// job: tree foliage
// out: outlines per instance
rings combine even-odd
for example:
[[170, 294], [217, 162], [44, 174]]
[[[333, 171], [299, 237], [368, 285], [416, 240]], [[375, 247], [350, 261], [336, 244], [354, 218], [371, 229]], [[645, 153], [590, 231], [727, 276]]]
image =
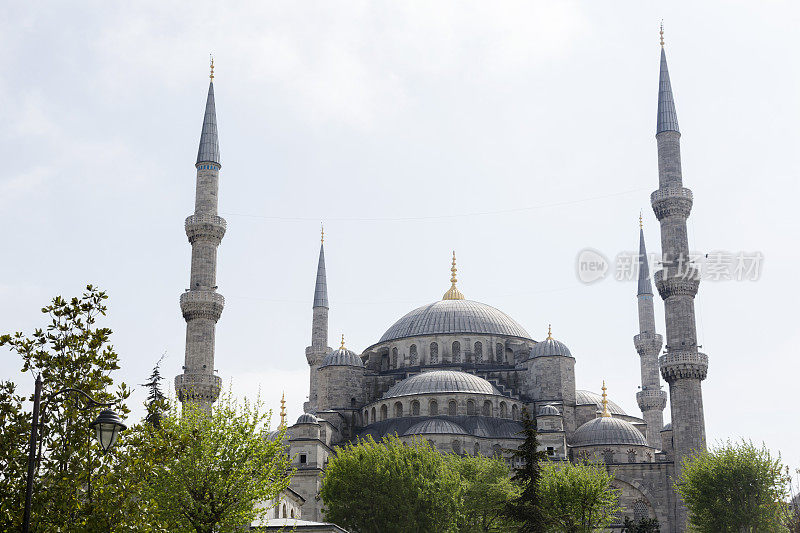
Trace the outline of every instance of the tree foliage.
[[[60, 395], [56, 400], [51, 397], [65, 387], [78, 388], [102, 402], [113, 402], [115, 410], [124, 417], [128, 412], [124, 402], [130, 393], [124, 383], [113, 390], [112, 372], [118, 369], [118, 356], [110, 342], [111, 329], [96, 326], [97, 319], [106, 314], [105, 293], [89, 285], [81, 296], [67, 300], [57, 296], [42, 311], [48, 318], [48, 323], [28, 337], [20, 332], [0, 336], [0, 346], [6, 346], [21, 358], [22, 372], [40, 374], [43, 380], [40, 437], [41, 450], [34, 489], [32, 530], [61, 531], [84, 530], [93, 513], [93, 476], [107, 468], [110, 460], [93, 440], [89, 425], [97, 415], [97, 409], [86, 409], [86, 400], [76, 393]], [[3, 472], [2, 483], [9, 487], [9, 491], [0, 491], [0, 520], [12, 522], [7, 530], [16, 529], [23, 507], [25, 469], [18, 466], [27, 460], [27, 435], [30, 430], [30, 414], [23, 412], [21, 403], [14, 397], [14, 385], [6, 382], [0, 391], [3, 401], [1, 429], [3, 445], [2, 460], [10, 465], [10, 469]]]
[[156, 426], [160, 425], [161, 418], [168, 408], [167, 398], [163, 393], [161, 386], [161, 382], [163, 378], [160, 371], [160, 365], [166, 355], [166, 351], [157, 362], [153, 369], [147, 382], [141, 385], [148, 389], [148, 395], [145, 405], [147, 412], [145, 420], [150, 423]]
[[519, 495], [508, 503], [505, 515], [519, 523], [519, 533], [539, 533], [545, 531], [545, 525], [540, 504], [538, 487], [541, 476], [542, 463], [547, 457], [545, 452], [539, 449], [538, 434], [535, 420], [530, 417], [527, 409], [522, 409], [522, 416], [523, 434], [525, 439], [518, 449], [513, 451], [514, 457], [521, 460], [519, 467], [515, 469], [512, 480], [521, 488]]
[[622, 533], [660, 533], [660, 524], [657, 518], [643, 518], [637, 521], [632, 520], [630, 517], [626, 516], [623, 523]]
[[759, 448], [747, 440], [737, 444], [728, 441], [709, 452], [688, 457], [682, 464], [682, 473], [676, 484], [676, 488], [688, 508], [690, 526], [700, 532], [736, 531], [741, 532], [784, 531], [784, 507], [787, 494], [787, 481], [779, 456], [774, 459], [764, 445]]
[[458, 532], [504, 532], [515, 530], [517, 525], [507, 517], [505, 510], [507, 503], [519, 496], [520, 488], [510, 479], [510, 469], [504, 460], [497, 458], [489, 458], [481, 456], [463, 456], [449, 455], [450, 465], [460, 475], [462, 487], [458, 518]]
[[545, 531], [552, 532], [587, 533], [604, 528], [612, 522], [616, 514], [620, 510], [617, 491], [611, 487], [613, 476], [601, 465], [592, 463], [574, 464], [567, 462], [542, 462], [541, 476], [538, 486], [538, 495], [545, 525]]

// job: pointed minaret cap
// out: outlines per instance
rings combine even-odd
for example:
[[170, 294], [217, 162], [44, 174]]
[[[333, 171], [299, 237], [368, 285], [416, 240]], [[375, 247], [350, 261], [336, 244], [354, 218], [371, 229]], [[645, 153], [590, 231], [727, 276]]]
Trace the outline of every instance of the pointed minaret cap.
[[661, 46], [660, 69], [657, 120], [657, 135], [666, 131], [674, 131], [680, 133], [679, 128], [667, 63], [664, 47], [663, 34], [663, 22], [660, 29], [661, 41]]
[[209, 87], [205, 111], [196, 164], [197, 165], [204, 163], [214, 163], [221, 168], [216, 115], [214, 91], [213, 81], [214, 77], [214, 66], [212, 57], [211, 62], [211, 70]]
[[645, 244], [643, 230], [642, 217], [640, 213], [640, 238], [638, 264], [638, 290], [637, 295], [653, 294], [646, 249]]
[[453, 251], [452, 265], [451, 270], [451, 286], [449, 290], [443, 295], [443, 300], [464, 300], [465, 298], [463, 294], [459, 291], [456, 285], [457, 281], [457, 278], [456, 274], [457, 270], [456, 265], [456, 258], [455, 251]]
[[313, 304], [313, 308], [321, 307], [329, 309], [326, 276], [326, 271], [324, 253], [324, 229], [322, 229], [321, 238], [321, 244], [320, 248], [317, 273]]
[[603, 409], [602, 410], [601, 417], [610, 417], [612, 416], [608, 409], [607, 388], [603, 379], [602, 392], [602, 405]]

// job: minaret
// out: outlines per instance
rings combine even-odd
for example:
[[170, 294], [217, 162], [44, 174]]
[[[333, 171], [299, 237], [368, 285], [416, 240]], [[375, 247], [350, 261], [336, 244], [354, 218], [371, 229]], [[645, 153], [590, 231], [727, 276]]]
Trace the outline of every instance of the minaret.
[[652, 207], [661, 225], [661, 241], [663, 257], [663, 269], [655, 273], [654, 280], [665, 306], [666, 340], [665, 353], [659, 359], [661, 374], [669, 385], [674, 448], [676, 466], [685, 456], [706, 450], [704, 416], [701, 385], [707, 374], [708, 357], [698, 351], [694, 304], [699, 285], [699, 271], [690, 263], [686, 222], [693, 204], [693, 193], [682, 185], [680, 150], [680, 135], [665, 54], [662, 26], [659, 91], [656, 135], [658, 151], [659, 189], [651, 194]]
[[637, 402], [643, 414], [647, 427], [647, 441], [649, 446], [656, 449], [662, 449], [660, 433], [663, 427], [663, 411], [666, 405], [667, 393], [661, 389], [659, 374], [658, 357], [662, 347], [663, 337], [655, 332], [655, 325], [653, 296], [642, 224], [642, 215], [639, 219], [640, 231], [638, 278], [638, 289], [637, 293], [639, 324], [639, 334], [634, 336], [634, 344], [640, 357], [641, 373], [641, 389], [636, 395]]
[[310, 384], [309, 401], [304, 404], [304, 412], [316, 412], [318, 395], [317, 370], [321, 364], [326, 354], [333, 350], [327, 346], [328, 338], [328, 316], [329, 310], [324, 251], [324, 227], [321, 231], [321, 240], [313, 304], [312, 333], [312, 345], [306, 348], [306, 356], [310, 369]]
[[222, 381], [215, 373], [214, 363], [215, 341], [215, 327], [224, 307], [224, 297], [217, 293], [216, 272], [217, 249], [226, 231], [226, 221], [218, 215], [218, 179], [221, 166], [217, 130], [213, 81], [214, 77], [214, 67], [212, 58], [210, 81], [196, 165], [197, 172], [195, 212], [185, 220], [185, 231], [192, 247], [190, 286], [180, 297], [180, 306], [187, 325], [184, 373], [175, 377], [176, 392], [181, 402], [192, 401], [208, 410], [218, 397]]

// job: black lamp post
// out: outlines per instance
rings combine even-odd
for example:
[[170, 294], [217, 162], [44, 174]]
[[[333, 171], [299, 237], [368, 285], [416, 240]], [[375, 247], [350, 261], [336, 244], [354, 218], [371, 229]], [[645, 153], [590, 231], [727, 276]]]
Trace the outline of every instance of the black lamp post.
[[[34, 398], [33, 415], [29, 444], [28, 467], [26, 485], [26, 495], [22, 529], [23, 533], [29, 533], [30, 525], [33, 482], [36, 458], [36, 447], [38, 439], [38, 432], [42, 385], [41, 374], [36, 378]], [[108, 452], [114, 445], [120, 432], [127, 428], [118, 415], [109, 409], [103, 409], [97, 419], [89, 425], [95, 432], [96, 437], [104, 453]], [[99, 402], [83, 391], [73, 388], [63, 388], [47, 397], [44, 404], [46, 405], [61, 395], [73, 392], [77, 393], [90, 403], [86, 409], [97, 407], [110, 407], [114, 402], [105, 403]]]

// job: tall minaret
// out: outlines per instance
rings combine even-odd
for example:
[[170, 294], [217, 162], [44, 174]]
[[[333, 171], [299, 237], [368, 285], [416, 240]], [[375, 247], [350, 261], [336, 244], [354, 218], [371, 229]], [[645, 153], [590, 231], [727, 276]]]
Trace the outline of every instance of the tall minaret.
[[656, 449], [662, 449], [661, 437], [660, 433], [663, 427], [663, 411], [666, 405], [667, 393], [661, 389], [659, 374], [658, 357], [662, 347], [663, 340], [661, 335], [655, 332], [655, 324], [653, 296], [642, 224], [642, 215], [639, 216], [640, 234], [637, 301], [638, 299], [639, 334], [634, 336], [634, 344], [640, 357], [641, 373], [641, 390], [636, 394], [637, 402], [643, 414], [647, 427], [647, 439], [648, 445]]
[[215, 327], [224, 307], [224, 297], [217, 293], [216, 274], [217, 248], [226, 231], [226, 221], [218, 215], [218, 182], [221, 165], [217, 129], [213, 81], [214, 77], [214, 67], [212, 58], [210, 81], [196, 165], [197, 172], [195, 212], [185, 220], [185, 231], [192, 247], [190, 286], [180, 297], [180, 306], [187, 325], [184, 373], [175, 377], [175, 384], [178, 397], [182, 402], [192, 401], [209, 410], [218, 397], [222, 381], [215, 373], [214, 363], [215, 341]]
[[317, 401], [318, 388], [317, 379], [317, 370], [321, 364], [326, 354], [333, 350], [327, 346], [328, 336], [328, 316], [329, 310], [324, 251], [324, 228], [321, 232], [321, 241], [313, 302], [312, 339], [311, 346], [306, 347], [306, 356], [310, 369], [310, 380], [309, 401], [304, 404], [304, 412], [315, 412], [318, 406]]
[[665, 304], [666, 340], [665, 353], [659, 359], [661, 374], [669, 385], [674, 447], [676, 466], [685, 456], [706, 450], [704, 416], [701, 385], [707, 374], [708, 357], [698, 351], [694, 304], [699, 284], [699, 271], [690, 263], [686, 222], [693, 204], [693, 193], [682, 185], [680, 150], [680, 135], [665, 54], [662, 26], [659, 92], [656, 135], [658, 151], [659, 189], [651, 194], [652, 207], [661, 225], [661, 241], [663, 257], [663, 269], [655, 273], [655, 284]]

